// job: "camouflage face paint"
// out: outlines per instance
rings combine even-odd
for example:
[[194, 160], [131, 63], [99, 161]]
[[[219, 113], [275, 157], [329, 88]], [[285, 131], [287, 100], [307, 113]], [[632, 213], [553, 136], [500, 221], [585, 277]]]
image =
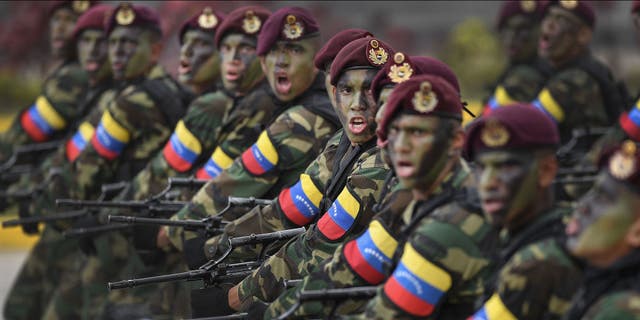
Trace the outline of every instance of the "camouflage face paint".
[[527, 211], [532, 205], [537, 195], [537, 189], [539, 161], [532, 152], [513, 152], [498, 150], [496, 151], [485, 151], [476, 156], [478, 181], [479, 185], [478, 189], [483, 211], [491, 223], [502, 228], [513, 229], [522, 225], [530, 217], [526, 215]]
[[578, 46], [578, 41], [577, 34], [582, 24], [581, 20], [573, 14], [566, 10], [558, 7], [552, 7], [542, 21], [541, 33], [538, 45], [538, 52], [540, 56], [551, 61], [563, 61], [572, 54], [573, 50]]
[[501, 40], [504, 50], [507, 54], [511, 62], [523, 62], [531, 59], [537, 54], [537, 41], [539, 33], [538, 25], [534, 20], [523, 15], [516, 15], [509, 18], [504, 25], [499, 31]]
[[393, 87], [384, 87], [380, 92], [378, 100], [378, 111], [377, 111], [375, 119], [376, 119], [376, 123], [380, 123], [384, 115], [388, 99], [390, 95], [393, 90]]
[[335, 96], [333, 92], [333, 87], [330, 82], [330, 74], [329, 70], [325, 70], [324, 72], [323, 70], [325, 77], [325, 86], [327, 94], [329, 97], [331, 103], [334, 108], [337, 108], [337, 105]]
[[371, 82], [378, 71], [374, 69], [356, 69], [345, 71], [340, 77], [336, 85], [336, 91], [335, 95], [337, 107], [336, 110], [339, 118], [348, 137], [352, 144], [357, 144], [364, 143], [372, 139], [375, 135], [376, 126], [375, 117], [377, 107], [370, 90]]
[[101, 30], [92, 29], [88, 29], [83, 31], [78, 37], [77, 42], [77, 54], [79, 62], [83, 68], [89, 75], [91, 82], [97, 82], [111, 75], [111, 67], [108, 61], [108, 47], [105, 33]]
[[279, 41], [274, 44], [271, 49], [264, 58], [263, 68], [268, 81], [274, 93], [278, 99], [284, 102], [291, 101], [309, 88], [313, 81], [317, 73], [313, 63], [313, 59], [317, 50], [316, 46], [317, 39], [312, 38], [295, 41]]
[[255, 37], [239, 33], [228, 33], [222, 40], [219, 48], [221, 57], [222, 83], [227, 90], [241, 94], [245, 94], [257, 83], [264, 78], [256, 53], [257, 41]]
[[77, 19], [77, 15], [69, 8], [62, 8], [55, 10], [49, 21], [49, 37], [51, 52], [56, 57], [62, 57], [68, 50], [75, 23]]
[[610, 255], [614, 248], [622, 242], [626, 235], [629, 228], [636, 219], [635, 213], [638, 202], [638, 195], [631, 191], [623, 184], [615, 180], [608, 173], [601, 173], [591, 190], [581, 198], [566, 229], [567, 237], [567, 246], [574, 255], [590, 260], [595, 260]]
[[216, 49], [214, 43], [214, 34], [205, 32], [200, 30], [189, 30], [183, 35], [180, 53], [180, 65], [178, 69], [178, 79], [181, 83], [192, 85], [192, 84], [205, 85], [210, 84], [219, 73], [219, 59], [216, 53]]
[[109, 34], [109, 58], [111, 62], [114, 79], [119, 80], [128, 80], [141, 76], [150, 68], [152, 61], [152, 45], [150, 33], [141, 28], [130, 26], [131, 27], [118, 26]]
[[407, 114], [400, 114], [390, 123], [388, 131], [388, 150], [394, 169], [399, 180], [406, 188], [412, 189], [422, 192], [428, 191], [441, 173], [446, 163], [448, 156], [448, 151], [451, 141], [451, 134], [442, 125], [442, 119], [434, 116], [423, 116]]

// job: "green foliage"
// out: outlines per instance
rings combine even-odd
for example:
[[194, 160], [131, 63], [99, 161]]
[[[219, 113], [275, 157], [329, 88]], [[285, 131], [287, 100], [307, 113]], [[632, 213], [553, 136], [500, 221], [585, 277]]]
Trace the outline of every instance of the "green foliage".
[[483, 20], [472, 18], [460, 23], [453, 28], [444, 46], [443, 51], [440, 55], [444, 61], [454, 70], [460, 81], [462, 95], [466, 100], [473, 99], [483, 99], [489, 94], [486, 88], [494, 83], [506, 65], [506, 58], [503, 52], [496, 32], [492, 31]]
[[32, 103], [40, 90], [40, 82], [35, 80], [30, 80], [19, 76], [12, 72], [4, 71], [0, 71], [0, 114], [9, 114], [14, 113]]

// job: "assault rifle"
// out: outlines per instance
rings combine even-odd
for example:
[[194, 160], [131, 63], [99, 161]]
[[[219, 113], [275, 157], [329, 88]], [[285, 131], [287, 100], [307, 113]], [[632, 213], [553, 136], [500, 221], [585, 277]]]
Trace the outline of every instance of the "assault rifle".
[[360, 287], [343, 288], [333, 289], [323, 289], [317, 290], [299, 291], [297, 294], [297, 301], [294, 305], [276, 319], [287, 319], [299, 308], [302, 303], [310, 301], [337, 301], [330, 313], [329, 318], [331, 318], [340, 303], [350, 299], [367, 299], [376, 295], [377, 290], [377, 286], [364, 286]]
[[274, 242], [279, 240], [288, 239], [305, 232], [305, 227], [261, 234], [252, 234], [248, 236], [237, 237], [228, 239], [228, 248], [221, 257], [215, 260], [211, 260], [197, 269], [179, 273], [142, 278], [107, 283], [110, 290], [136, 287], [141, 285], [184, 280], [189, 281], [204, 281], [205, 285], [209, 286], [222, 281], [233, 280], [244, 277], [251, 273], [254, 269], [260, 266], [264, 258], [262, 254], [256, 261], [228, 264], [221, 263], [227, 258], [236, 247], [254, 244], [265, 244]]
[[[64, 143], [64, 140], [57, 140], [53, 141], [39, 143], [29, 144], [18, 146], [14, 149], [13, 153], [9, 159], [0, 165], [0, 172], [2, 175], [3, 180], [6, 175], [20, 174], [25, 172], [25, 170], [28, 166], [30, 172], [31, 166], [29, 163], [34, 163], [34, 154], [37, 156], [42, 154], [44, 152], [55, 150]], [[22, 164], [26, 158], [28, 158], [27, 164]]]

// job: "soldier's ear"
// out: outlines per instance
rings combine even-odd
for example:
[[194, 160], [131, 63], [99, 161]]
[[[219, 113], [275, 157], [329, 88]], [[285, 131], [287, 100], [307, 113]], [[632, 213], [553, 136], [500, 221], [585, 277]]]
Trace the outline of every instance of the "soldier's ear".
[[558, 169], [558, 163], [556, 158], [554, 154], [548, 154], [540, 156], [539, 161], [539, 176], [538, 180], [539, 186], [544, 189], [550, 187], [554, 180], [556, 176]]
[[263, 70], [263, 74], [267, 75], [267, 71], [265, 59], [265, 56], [258, 56], [259, 61], [261, 66], [262, 72]]
[[583, 26], [579, 29], [577, 37], [578, 43], [582, 45], [583, 46], [588, 46], [592, 39], [592, 31], [587, 25]]

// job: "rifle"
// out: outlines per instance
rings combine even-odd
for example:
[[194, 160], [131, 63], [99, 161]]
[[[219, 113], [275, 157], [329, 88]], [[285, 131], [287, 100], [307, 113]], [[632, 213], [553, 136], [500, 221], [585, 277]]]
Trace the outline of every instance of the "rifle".
[[[54, 150], [56, 149], [64, 143], [64, 140], [55, 140], [53, 141], [22, 145], [15, 148], [13, 153], [9, 159], [0, 165], [0, 171], [3, 175], [13, 168], [18, 168], [19, 159], [20, 159], [22, 155], [27, 155], [35, 153], [39, 154], [43, 152]], [[21, 172], [25, 169], [23, 168], [18, 172]], [[31, 157], [32, 162], [34, 157]], [[27, 165], [30, 167], [32, 165]]]
[[606, 127], [588, 127], [584, 128], [573, 128], [571, 139], [566, 143], [558, 148], [556, 154], [560, 162], [565, 166], [571, 166], [581, 160], [593, 143], [600, 137], [606, 134], [610, 128]]
[[367, 299], [376, 295], [377, 290], [377, 286], [363, 286], [361, 287], [342, 288], [334, 289], [323, 289], [317, 290], [299, 291], [297, 294], [297, 302], [290, 308], [278, 317], [277, 319], [286, 319], [292, 315], [300, 306], [303, 302], [312, 301], [337, 301], [330, 313], [329, 319], [334, 314], [339, 304], [349, 299]]
[[222, 261], [228, 257], [235, 247], [253, 244], [268, 243], [291, 238], [306, 231], [304, 227], [262, 234], [252, 234], [248, 236], [238, 237], [228, 239], [228, 248], [220, 258], [215, 260], [211, 260], [197, 269], [184, 272], [157, 276], [112, 282], [107, 283], [110, 290], [136, 287], [141, 285], [182, 280], [191, 281], [203, 280], [207, 286], [209, 286], [221, 281], [242, 278], [250, 274], [253, 270], [261, 265], [263, 257], [259, 257], [258, 260], [254, 261], [231, 264], [223, 264]]
[[88, 210], [82, 209], [84, 210], [71, 211], [57, 214], [42, 216], [38, 216], [23, 218], [9, 220], [2, 223], [2, 227], [6, 228], [19, 226], [25, 224], [37, 223], [46, 222], [52, 222], [60, 220], [64, 220], [78, 218], [86, 215], [89, 213]]

